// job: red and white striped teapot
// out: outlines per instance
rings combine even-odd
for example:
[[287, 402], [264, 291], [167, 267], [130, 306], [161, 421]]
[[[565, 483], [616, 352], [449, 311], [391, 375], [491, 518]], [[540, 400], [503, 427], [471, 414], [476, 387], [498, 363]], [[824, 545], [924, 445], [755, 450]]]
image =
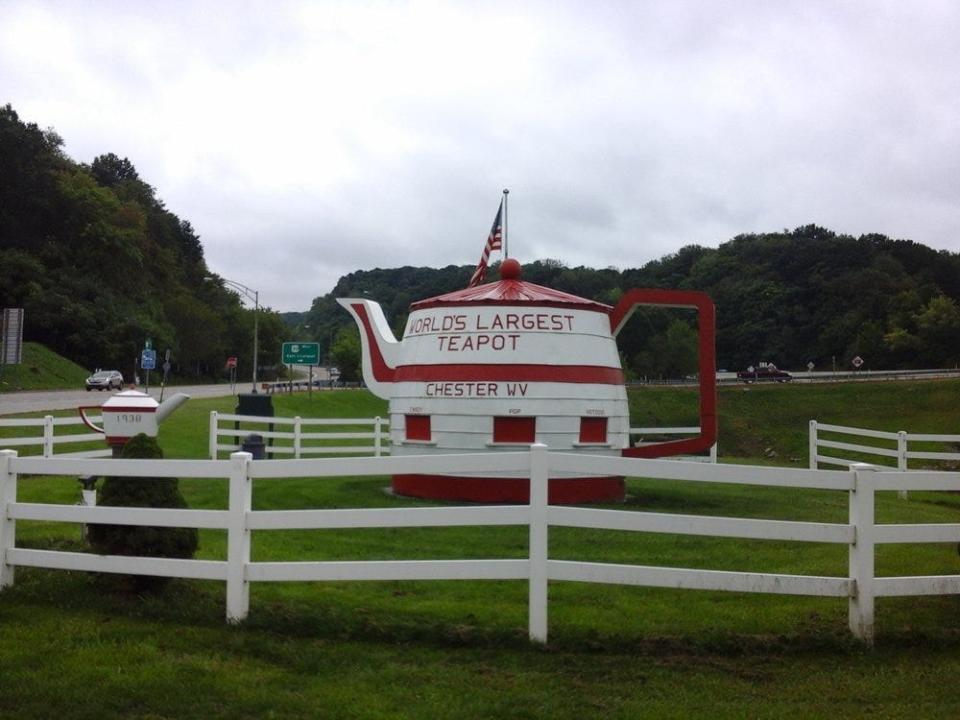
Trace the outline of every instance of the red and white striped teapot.
[[[701, 292], [648, 289], [628, 290], [616, 308], [521, 280], [519, 262], [509, 258], [501, 264], [501, 280], [412, 303], [402, 342], [396, 340], [378, 303], [362, 298], [337, 299], [353, 316], [361, 331], [363, 380], [375, 394], [389, 401], [393, 454], [462, 453], [506, 449], [541, 441], [554, 450], [647, 457], [704, 451], [714, 444], [716, 433], [715, 400], [714, 305], [708, 296]], [[629, 417], [623, 373], [615, 338], [638, 304], [692, 308], [699, 312], [700, 436], [634, 448], [629, 446]], [[514, 500], [526, 493], [526, 485], [485, 478], [394, 477], [394, 489], [402, 494], [480, 500]], [[569, 502], [622, 496], [622, 481], [615, 487], [596, 478], [590, 483], [570, 484]]]

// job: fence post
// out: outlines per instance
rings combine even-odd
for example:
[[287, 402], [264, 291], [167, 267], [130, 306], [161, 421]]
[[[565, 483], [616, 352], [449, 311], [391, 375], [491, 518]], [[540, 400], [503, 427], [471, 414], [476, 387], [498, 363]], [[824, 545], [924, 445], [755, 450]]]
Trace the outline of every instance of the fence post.
[[711, 463], [716, 464], [718, 461], [718, 444], [716, 441], [710, 448], [709, 458]]
[[[898, 431], [897, 454], [898, 471], [902, 472], [906, 472], [908, 468], [907, 448], [908, 444], [908, 436], [907, 431]], [[908, 499], [908, 492], [905, 488], [898, 491], [898, 495], [900, 499]]]
[[379, 415], [374, 418], [374, 457], [381, 457], [382, 450], [381, 449], [381, 419]]
[[43, 449], [42, 453], [43, 457], [53, 457], [54, 453], [54, 419], [52, 415], [44, 415], [43, 438]]
[[301, 455], [302, 433], [301, 420], [301, 416], [294, 416], [294, 436], [293, 440], [294, 448], [294, 459], [300, 459]]
[[854, 486], [849, 495], [849, 520], [854, 529], [854, 540], [849, 549], [849, 574], [853, 584], [849, 604], [849, 626], [855, 637], [869, 645], [873, 645], [874, 631], [875, 519], [875, 492], [870, 474], [876, 471], [875, 467], [860, 462], [850, 466]]
[[210, 411], [209, 432], [209, 454], [211, 460], [217, 460], [218, 416], [218, 411]]
[[529, 630], [529, 638], [532, 642], [544, 644], [547, 642], [548, 629], [548, 577], [547, 572], [548, 548], [548, 458], [546, 445], [538, 443], [530, 447], [529, 554], [529, 592], [528, 598]]
[[248, 468], [253, 454], [245, 452], [233, 452], [230, 457], [228, 542], [227, 559], [227, 580], [226, 617], [228, 622], [240, 622], [246, 618], [249, 610], [249, 584], [246, 578], [246, 569], [250, 559], [250, 532], [247, 526], [247, 515], [252, 509], [252, 481], [248, 474]]
[[14, 585], [14, 566], [7, 564], [7, 553], [15, 547], [15, 520], [8, 519], [8, 505], [16, 501], [17, 493], [17, 476], [11, 470], [12, 460], [17, 456], [17, 452], [13, 450], [0, 450], [0, 590]]
[[817, 459], [817, 421], [812, 419], [809, 423], [808, 448], [809, 456], [809, 469], [816, 470], [818, 466]]

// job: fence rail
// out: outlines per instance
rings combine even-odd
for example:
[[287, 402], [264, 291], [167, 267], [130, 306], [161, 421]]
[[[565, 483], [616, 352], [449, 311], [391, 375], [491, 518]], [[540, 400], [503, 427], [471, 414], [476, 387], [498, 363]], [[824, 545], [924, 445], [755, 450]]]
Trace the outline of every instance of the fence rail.
[[[242, 450], [241, 436], [252, 431], [250, 425], [269, 426], [269, 430], [256, 429], [256, 433], [266, 440], [288, 441], [286, 443], [268, 442], [266, 452], [273, 455], [291, 455], [295, 458], [313, 455], [372, 455], [376, 457], [390, 453], [389, 421], [380, 417], [368, 418], [321, 419], [234, 415], [211, 411], [209, 425], [209, 457], [216, 460], [221, 453]], [[654, 443], [644, 441], [642, 436], [675, 435], [696, 435], [700, 433], [700, 427], [635, 427], [628, 430], [631, 438], [639, 436], [638, 445]], [[718, 459], [718, 450], [716, 442], [707, 455], [677, 457], [682, 460], [716, 463]], [[368, 427], [372, 430], [361, 432], [340, 432], [336, 431], [308, 432], [308, 428], [340, 427]], [[337, 440], [353, 440], [353, 444], [332, 446], [326, 443]], [[292, 427], [289, 431], [272, 429], [276, 425]], [[224, 427], [221, 423], [234, 423], [234, 428]], [[234, 442], [224, 443], [221, 438], [232, 438]], [[239, 425], [248, 426], [245, 432]]]
[[[848, 467], [854, 464], [866, 462], [878, 470], [884, 471], [895, 470], [902, 472], [909, 471], [909, 460], [931, 460], [949, 462], [960, 462], [960, 452], [910, 450], [910, 443], [922, 443], [960, 444], [960, 434], [942, 434], [912, 433], [905, 431], [891, 432], [834, 425], [811, 420], [809, 424], [809, 468], [816, 469], [821, 464]], [[880, 440], [892, 445], [888, 447], [824, 439], [821, 433], [829, 433], [834, 436], [848, 436]], [[840, 457], [821, 453], [821, 449], [838, 450], [857, 455], [856, 459]], [[907, 498], [908, 488], [904, 487], [899, 490], [900, 497]], [[881, 460], [864, 461], [864, 456]], [[893, 459], [895, 463], [883, 462], [887, 458]]]
[[[819, 453], [821, 448], [838, 449], [863, 455], [897, 459], [895, 465], [872, 463], [880, 470], [895, 469], [906, 472], [909, 468], [909, 460], [914, 459], [936, 460], [960, 462], [960, 451], [940, 452], [910, 450], [910, 443], [945, 443], [960, 444], [960, 434], [940, 434], [912, 433], [905, 431], [891, 432], [833, 425], [811, 420], [809, 427], [809, 467], [815, 470], [820, 464], [837, 465], [847, 467], [863, 460], [830, 456]], [[893, 447], [877, 446], [823, 439], [821, 433], [869, 438], [893, 442]]]
[[[85, 425], [79, 417], [57, 417], [48, 414], [42, 418], [26, 418], [0, 419], [0, 428], [38, 428], [40, 434], [36, 436], [18, 437], [0, 437], [0, 448], [27, 447], [40, 447], [42, 457], [52, 457], [56, 455], [63, 457], [106, 457], [112, 455], [109, 448], [69, 452], [57, 452], [57, 447], [69, 444], [96, 442], [103, 443], [104, 435], [100, 433], [90, 433], [57, 435], [55, 428], [64, 426]], [[91, 421], [102, 422], [102, 416], [88, 416]]]
[[[316, 418], [257, 416], [225, 414], [213, 410], [210, 414], [208, 451], [210, 459], [218, 459], [220, 452], [234, 452], [242, 449], [241, 438], [252, 432], [271, 442], [266, 443], [266, 452], [271, 455], [291, 455], [297, 459], [311, 455], [370, 455], [378, 457], [389, 453], [389, 422], [379, 417], [367, 418]], [[325, 427], [336, 428], [371, 428], [360, 432], [327, 431], [311, 432], [304, 429]], [[348, 444], [330, 445], [330, 441], [352, 441]], [[258, 429], [252, 430], [250, 425], [267, 426], [269, 430]], [[291, 427], [290, 431], [273, 429], [277, 425]], [[223, 422], [234, 423], [234, 428], [222, 427]], [[224, 443], [220, 438], [232, 438], [234, 442]]]
[[[368, 580], [526, 580], [528, 584], [528, 633], [533, 642], [547, 642], [548, 580], [848, 598], [849, 625], [855, 636], [869, 643], [874, 635], [874, 602], [876, 597], [960, 593], [960, 575], [875, 578], [875, 546], [884, 543], [960, 541], [960, 524], [876, 524], [874, 508], [876, 491], [907, 488], [960, 491], [960, 472], [877, 472], [868, 465], [853, 465], [845, 470], [804, 470], [604, 457], [547, 452], [545, 445], [533, 445], [528, 452], [458, 455], [251, 461], [250, 453], [235, 453], [227, 460], [120, 460], [20, 457], [12, 450], [0, 451], [0, 589], [13, 585], [16, 566], [220, 580], [226, 583], [226, 620], [241, 621], [248, 616], [250, 582]], [[821, 523], [669, 514], [552, 506], [547, 501], [548, 478], [570, 472], [833, 490], [849, 494], [849, 520], [844, 523]], [[846, 577], [811, 576], [550, 560], [547, 535], [551, 526], [678, 534], [830, 543], [848, 546], [849, 572]], [[530, 502], [526, 505], [373, 509], [253, 511], [253, 479], [384, 475], [414, 471], [428, 473], [521, 471], [531, 478]], [[253, 530], [526, 525], [529, 533], [528, 558], [511, 559], [326, 562], [251, 562], [250, 541]], [[16, 520], [71, 522], [226, 529], [228, 538], [225, 560], [191, 560], [109, 556], [16, 547]], [[19, 502], [16, 493], [20, 476], [67, 475], [228, 478], [229, 502], [226, 510], [142, 509], [56, 505]]]

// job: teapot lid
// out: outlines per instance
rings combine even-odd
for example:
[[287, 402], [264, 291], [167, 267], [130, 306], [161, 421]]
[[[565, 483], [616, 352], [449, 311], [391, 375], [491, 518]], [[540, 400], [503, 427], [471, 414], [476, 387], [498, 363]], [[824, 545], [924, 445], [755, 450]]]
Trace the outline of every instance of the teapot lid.
[[452, 292], [411, 303], [411, 310], [463, 304], [478, 305], [506, 305], [527, 304], [545, 306], [575, 307], [609, 314], [612, 310], [611, 306], [557, 290], [520, 280], [522, 270], [519, 262], [512, 258], [508, 258], [501, 264], [499, 281]]
[[150, 411], [155, 410], [160, 405], [151, 395], [137, 390], [129, 389], [112, 395], [107, 401], [103, 403], [102, 408], [108, 410], [113, 410], [132, 411], [139, 410]]

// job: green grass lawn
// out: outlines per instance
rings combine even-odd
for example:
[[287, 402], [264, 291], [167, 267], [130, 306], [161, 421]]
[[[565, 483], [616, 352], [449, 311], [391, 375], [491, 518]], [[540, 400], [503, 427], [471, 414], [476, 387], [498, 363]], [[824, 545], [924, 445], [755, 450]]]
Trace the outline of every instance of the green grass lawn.
[[[940, 381], [746, 385], [721, 386], [718, 393], [719, 450], [721, 456], [730, 459], [753, 459], [777, 465], [803, 467], [807, 464], [808, 421], [894, 432], [960, 434], [960, 380]], [[698, 424], [698, 394], [695, 389], [652, 386], [632, 389], [629, 394], [631, 421], [634, 426], [685, 426]], [[910, 448], [947, 452], [960, 451], [956, 445], [928, 444]], [[846, 438], [847, 442], [893, 446], [865, 438]], [[960, 469], [960, 465], [952, 467], [939, 464], [938, 469]], [[845, 457], [850, 454], [830, 452]]]
[[[0, 594], [0, 712], [4, 717], [247, 717], [466, 718], [701, 717], [957, 717], [960, 712], [960, 598], [949, 597], [879, 599], [877, 606], [877, 647], [867, 651], [848, 634], [846, 600], [654, 589], [553, 582], [550, 587], [550, 645], [541, 649], [526, 642], [526, 582], [253, 583], [249, 620], [236, 628], [224, 624], [224, 583], [176, 580], [160, 595], [134, 596], [101, 575], [21, 568], [15, 586]], [[759, 460], [787, 465], [796, 449], [804, 465], [808, 419], [889, 429], [951, 433], [948, 405], [960, 386], [953, 383], [880, 384], [901, 403], [846, 386], [773, 387], [721, 392], [721, 452], [749, 459], [751, 442], [740, 442], [730, 433], [743, 426], [763, 433], [762, 445], [776, 447], [778, 457]], [[550, 557], [667, 566], [845, 576], [848, 551], [840, 546], [553, 528], [550, 537]], [[521, 558], [528, 552], [524, 527], [255, 532], [253, 560]], [[840, 492], [733, 486], [632, 478], [623, 509], [728, 516], [845, 522], [848, 498]], [[431, 503], [387, 495], [388, 477], [255, 481], [254, 508], [351, 507], [409, 507]], [[209, 411], [233, 412], [234, 399], [191, 400], [162, 427], [160, 440], [168, 457], [205, 457]], [[954, 544], [880, 546], [876, 563], [880, 575], [960, 573], [960, 557]], [[277, 415], [365, 417], [385, 414], [385, 405], [365, 392], [346, 392], [274, 397]], [[960, 495], [914, 492], [906, 502], [887, 492], [877, 497], [880, 522], [958, 522]], [[631, 394], [635, 424], [687, 424], [696, 399], [680, 391], [646, 390]], [[84, 550], [79, 525], [19, 522], [18, 546]], [[24, 478], [20, 498], [48, 502], [76, 502], [80, 485], [72, 478]], [[192, 508], [224, 508], [227, 482], [183, 478], [180, 485]], [[201, 530], [200, 558], [225, 558], [225, 533]], [[868, 400], [880, 409], [873, 419], [862, 408]], [[835, 411], [838, 399], [851, 413]]]

